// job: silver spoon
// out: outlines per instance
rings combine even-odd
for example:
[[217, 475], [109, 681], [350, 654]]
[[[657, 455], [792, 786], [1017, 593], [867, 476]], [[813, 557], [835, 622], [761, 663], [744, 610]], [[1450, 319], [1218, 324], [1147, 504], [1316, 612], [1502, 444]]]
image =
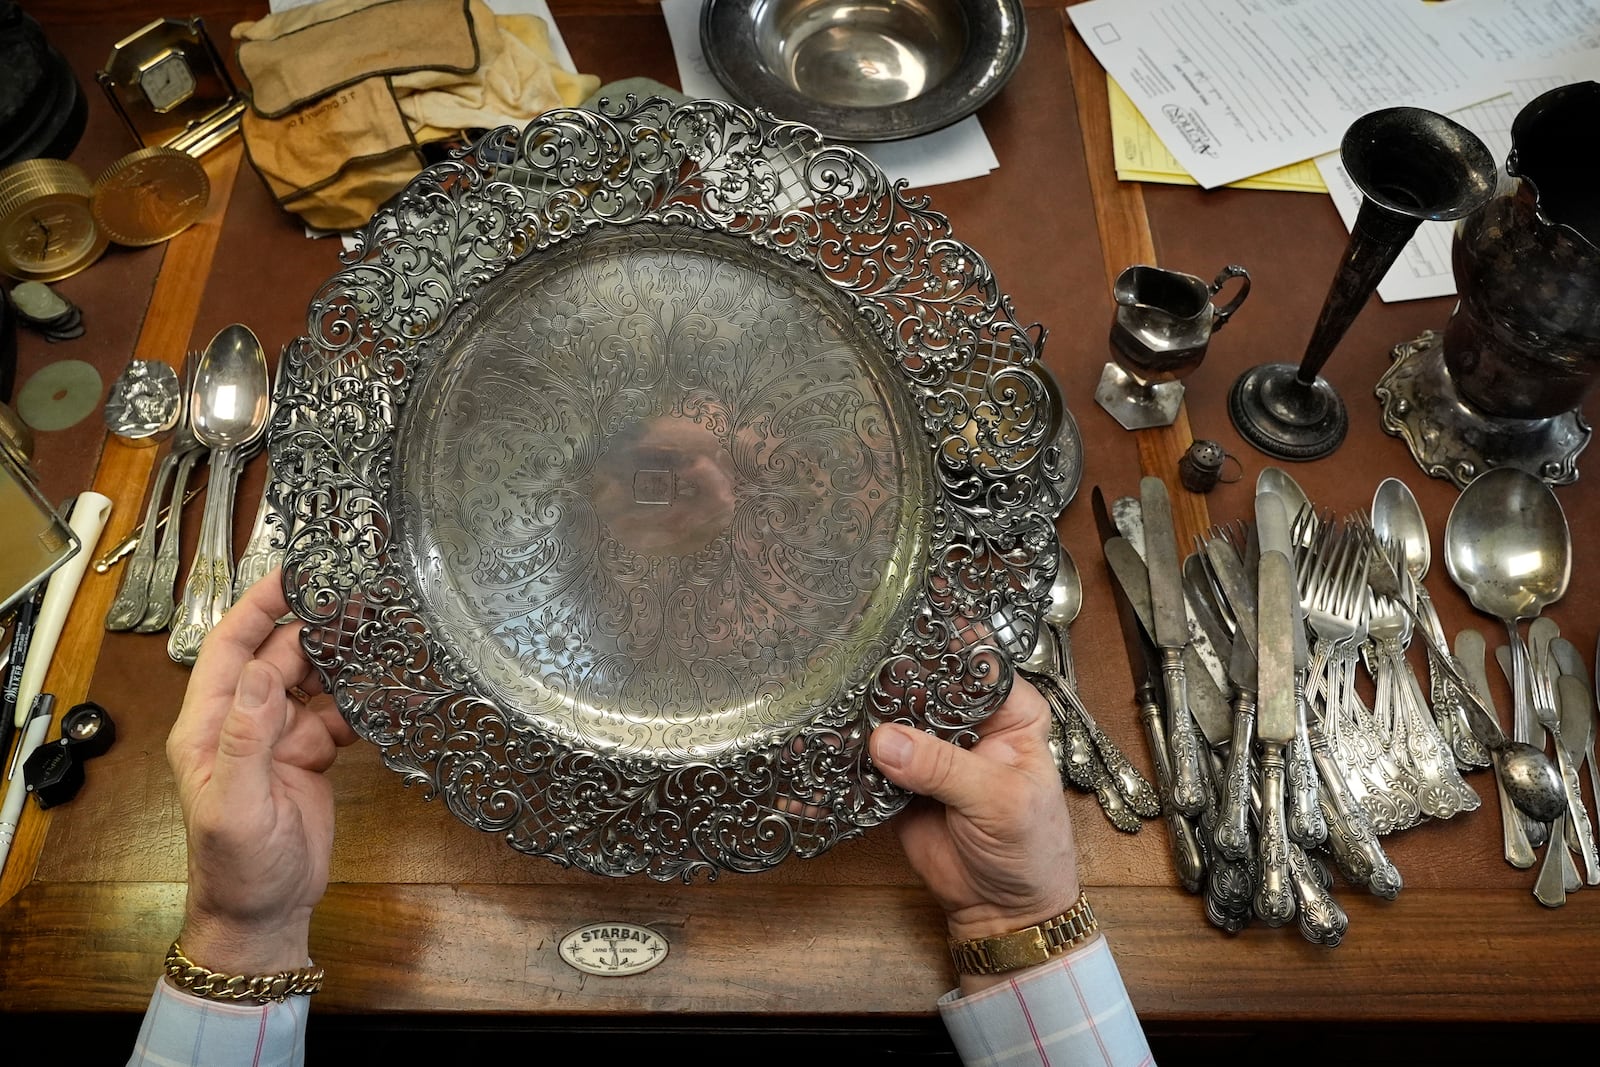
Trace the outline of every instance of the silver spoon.
[[192, 429], [199, 443], [212, 449], [212, 473], [196, 553], [168, 644], [169, 657], [178, 662], [192, 665], [203, 639], [232, 601], [232, 549], [233, 495], [240, 453], [264, 432], [270, 408], [270, 391], [265, 352], [255, 334], [242, 324], [233, 324], [220, 331], [205, 348], [196, 372], [191, 399]]
[[[1400, 547], [1404, 564], [1412, 579], [1415, 606], [1424, 623], [1441, 647], [1447, 643], [1443, 627], [1430, 596], [1422, 583], [1431, 566], [1431, 544], [1425, 519], [1413, 493], [1403, 481], [1388, 477], [1377, 487], [1371, 507], [1372, 526], [1380, 541]], [[1441, 729], [1457, 762], [1464, 767], [1490, 765], [1489, 755], [1472, 734], [1459, 698], [1452, 690], [1453, 684], [1430, 651], [1430, 680], [1433, 686], [1432, 701]]]
[[1278, 467], [1268, 466], [1259, 471], [1257, 482], [1257, 493], [1272, 491], [1283, 499], [1293, 533], [1298, 534], [1300, 546], [1309, 546], [1311, 537], [1315, 531], [1315, 523], [1298, 523], [1299, 516], [1314, 514], [1309, 498], [1301, 486], [1285, 471]]
[[[1511, 646], [1515, 686], [1514, 739], [1507, 746], [1526, 742], [1533, 720], [1531, 680], [1527, 650], [1520, 631], [1520, 621], [1532, 619], [1565, 593], [1571, 572], [1570, 531], [1558, 501], [1545, 482], [1517, 468], [1498, 468], [1480, 475], [1463, 490], [1451, 510], [1444, 533], [1446, 563], [1451, 577], [1468, 595], [1475, 609], [1504, 623]], [[1548, 777], [1555, 787], [1542, 810], [1531, 810], [1521, 799], [1517, 807], [1541, 821], [1550, 822], [1563, 810], [1565, 802], [1561, 779], [1540, 749], [1524, 746], [1539, 755], [1540, 768], [1522, 768], [1538, 775], [1528, 783]], [[1479, 731], [1478, 739], [1493, 752], [1496, 746]]]

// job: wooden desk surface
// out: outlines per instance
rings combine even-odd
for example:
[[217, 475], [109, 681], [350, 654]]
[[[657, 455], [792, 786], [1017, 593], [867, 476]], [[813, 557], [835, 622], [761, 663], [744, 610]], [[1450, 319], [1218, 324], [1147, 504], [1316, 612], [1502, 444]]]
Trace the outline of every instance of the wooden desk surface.
[[[330, 974], [316, 1016], [387, 1020], [426, 1014], [442, 1024], [668, 1018], [781, 1028], [823, 1019], [938, 1033], [931, 1004], [951, 983], [939, 916], [901, 859], [888, 828], [772, 873], [685, 885], [599, 879], [516, 853], [403, 786], [369, 746], [356, 746], [334, 768], [340, 818], [331, 889], [313, 924], [313, 952]], [[1086, 496], [1094, 484], [1114, 496], [1134, 491], [1141, 471], [1175, 480], [1175, 459], [1191, 435], [1216, 439], [1243, 462], [1245, 479], [1202, 498], [1178, 491], [1186, 528], [1249, 514], [1255, 474], [1270, 461], [1239, 441], [1225, 415], [1225, 392], [1242, 369], [1271, 359], [1297, 363], [1346, 236], [1330, 203], [1320, 196], [1118, 184], [1110, 168], [1103, 76], [1057, 5], [1030, 5], [1028, 54], [1014, 82], [979, 115], [1002, 164], [992, 176], [930, 190], [934, 204], [991, 263], [1024, 321], [1041, 320], [1052, 332], [1045, 350], [1084, 433], [1087, 476], [1060, 529], [1085, 578], [1086, 606], [1072, 633], [1084, 690], [1102, 722], [1143, 768], [1149, 765], [1131, 710], [1129, 676]], [[1154, 1034], [1263, 1032], [1280, 1024], [1435, 1025], [1429, 1035], [1489, 1021], [1581, 1025], [1600, 1017], [1600, 892], [1581, 891], [1555, 912], [1532, 900], [1532, 876], [1502, 862], [1492, 781], [1482, 771], [1469, 777], [1486, 802], [1480, 811], [1385, 839], [1407, 885], [1393, 903], [1336, 885], [1351, 930], [1337, 949], [1312, 947], [1292, 928], [1223, 935], [1205, 923], [1201, 903], [1175, 886], [1159, 821], [1130, 837], [1110, 829], [1090, 796], [1073, 793], [1084, 876], [1142, 1018]], [[165, 637], [103, 633], [99, 624], [118, 577], [89, 574], [47, 685], [67, 705], [90, 696], [113, 712], [120, 736], [71, 805], [28, 813], [0, 887], [0, 1012], [141, 1012], [183, 909], [183, 830], [162, 747], [186, 678], [165, 656]], [[108, 383], [131, 356], [176, 360], [229, 321], [247, 321], [274, 350], [301, 330], [307, 296], [338, 264], [328, 243], [306, 241], [232, 146], [207, 157], [216, 192], [209, 217], [164, 248], [114, 255], [60, 287], [85, 307], [91, 333], [72, 350], [25, 339], [19, 382], [53, 357], [93, 359]], [[1170, 431], [1125, 433], [1091, 399], [1106, 353], [1110, 278], [1133, 262], [1154, 262], [1208, 277], [1227, 262], [1248, 266], [1256, 288], [1188, 385], [1187, 417]], [[1404, 477], [1429, 515], [1436, 557], [1454, 487], [1423, 476], [1400, 441], [1382, 434], [1372, 389], [1393, 344], [1445, 321], [1449, 300], [1383, 305], [1373, 300], [1325, 370], [1352, 409], [1351, 439], [1331, 458], [1291, 469], [1317, 503], [1344, 512], [1366, 506], [1383, 476]], [[677, 84], [660, 10], [649, 0], [556, 0], [557, 22], [581, 69], [607, 80], [641, 74]], [[156, 5], [58, 1], [28, 5], [77, 68], [91, 99], [90, 130], [75, 156], [91, 172], [129, 148], [92, 79], [110, 44], [157, 13]], [[117, 502], [105, 545], [136, 524], [155, 450], [128, 449], [90, 421], [41, 438], [40, 469], [55, 497], [92, 484]], [[555, 941], [575, 925], [608, 918], [653, 925], [672, 943], [667, 964], [630, 979], [587, 979], [556, 959]], [[1582, 533], [1600, 520], [1592, 473], [1559, 493], [1577, 536], [1572, 590], [1549, 613], [1587, 657], [1595, 646], [1600, 552]], [[1498, 624], [1474, 612], [1437, 566], [1427, 580], [1450, 631], [1472, 625], [1503, 642]], [[194, 3], [220, 42], [234, 21], [262, 14], [265, 4]], [[258, 459], [239, 497], [253, 501], [265, 471]], [[240, 507], [241, 539], [253, 509]]]

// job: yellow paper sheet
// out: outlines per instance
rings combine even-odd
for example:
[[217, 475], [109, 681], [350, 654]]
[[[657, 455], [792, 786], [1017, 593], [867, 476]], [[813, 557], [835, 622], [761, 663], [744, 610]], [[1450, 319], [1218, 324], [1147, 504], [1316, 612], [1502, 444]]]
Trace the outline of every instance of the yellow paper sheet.
[[[1120, 180], [1194, 185], [1198, 184], [1166, 148], [1130, 99], [1109, 75], [1107, 81], [1116, 170]], [[1327, 188], [1314, 163], [1307, 160], [1229, 184], [1234, 188], [1327, 193]]]

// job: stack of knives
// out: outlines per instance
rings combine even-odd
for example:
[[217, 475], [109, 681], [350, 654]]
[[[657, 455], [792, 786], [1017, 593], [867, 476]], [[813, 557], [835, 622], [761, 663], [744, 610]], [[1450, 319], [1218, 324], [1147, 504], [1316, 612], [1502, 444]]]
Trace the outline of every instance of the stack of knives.
[[1276, 928], [1296, 921], [1305, 939], [1328, 947], [1339, 944], [1349, 923], [1332, 894], [1327, 855], [1350, 882], [1392, 900], [1402, 881], [1306, 712], [1307, 630], [1297, 586], [1288, 506], [1273, 489], [1258, 486], [1255, 523], [1242, 526], [1239, 542], [1212, 538], [1181, 564], [1167, 487], [1159, 477], [1145, 477], [1138, 498], [1108, 502], [1097, 486], [1092, 499], [1106, 560], [1113, 576], [1140, 716], [1149, 743], [1178, 876], [1187, 890], [1204, 896], [1207, 919], [1224, 930], [1238, 931], [1254, 918]]

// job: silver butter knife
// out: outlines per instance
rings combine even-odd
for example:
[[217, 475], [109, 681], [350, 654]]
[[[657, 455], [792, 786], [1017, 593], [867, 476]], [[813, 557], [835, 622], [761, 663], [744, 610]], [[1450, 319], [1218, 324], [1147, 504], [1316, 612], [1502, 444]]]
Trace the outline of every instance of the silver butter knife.
[[1285, 750], [1295, 735], [1294, 662], [1291, 630], [1294, 620], [1293, 601], [1296, 597], [1288, 557], [1274, 549], [1264, 549], [1260, 556], [1258, 586], [1258, 674], [1260, 690], [1257, 713], [1261, 812], [1257, 851], [1262, 869], [1255, 898], [1255, 913], [1270, 926], [1283, 926], [1295, 917], [1295, 901], [1290, 880], [1289, 849], [1285, 803]]
[[1199, 732], [1189, 708], [1183, 652], [1190, 640], [1171, 504], [1166, 485], [1158, 476], [1145, 476], [1139, 484], [1155, 641], [1161, 653], [1163, 681], [1166, 702], [1168, 742], [1171, 750], [1173, 777], [1170, 801], [1180, 812], [1197, 816], [1205, 806], [1206, 783], [1200, 761]]

